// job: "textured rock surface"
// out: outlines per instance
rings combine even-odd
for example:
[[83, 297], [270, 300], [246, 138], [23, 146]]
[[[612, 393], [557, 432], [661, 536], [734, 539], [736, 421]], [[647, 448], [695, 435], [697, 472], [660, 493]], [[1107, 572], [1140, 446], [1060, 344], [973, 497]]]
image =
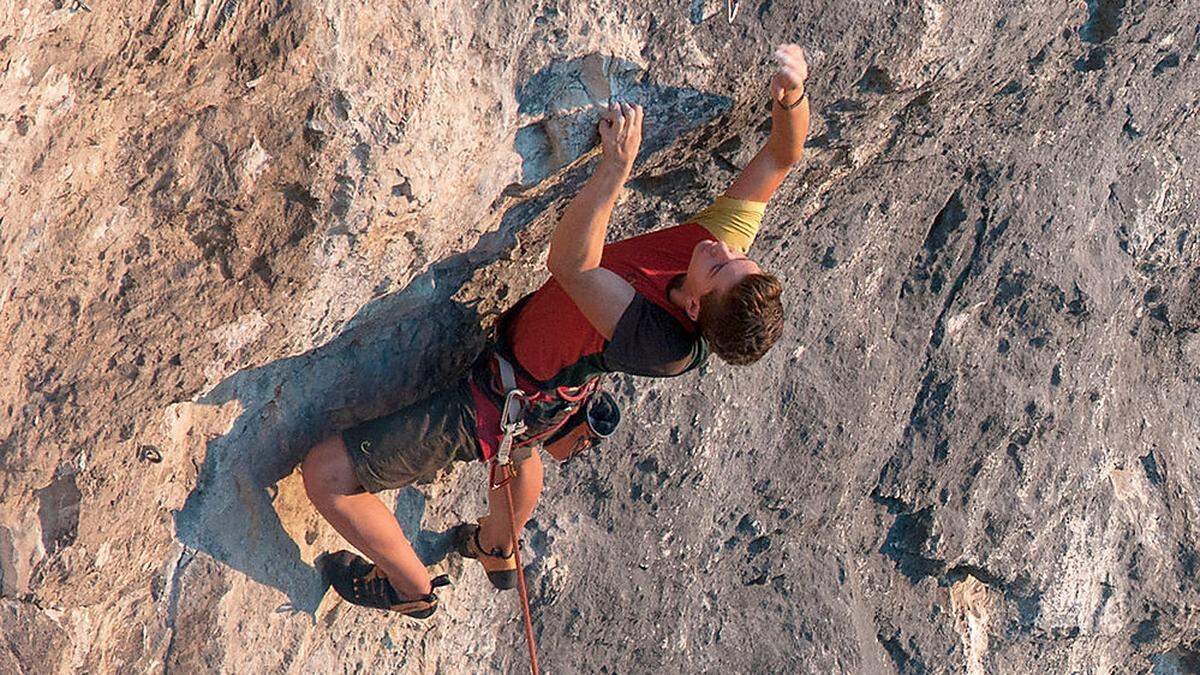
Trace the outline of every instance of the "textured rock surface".
[[812, 46], [814, 122], [807, 158], [770, 206], [757, 257], [787, 281], [790, 330], [762, 364], [740, 371], [712, 362], [698, 378], [614, 382], [632, 421], [603, 451], [549, 471], [546, 499], [526, 534], [541, 656], [548, 671], [1192, 672], [1200, 667], [1200, 422], [1199, 72], [1197, 2], [744, 2], [731, 26], [721, 2], [211, 2], [28, 0], [0, 6], [0, 562], [0, 672], [519, 670], [525, 665], [514, 598], [490, 592], [478, 571], [445, 554], [448, 527], [482, 509], [481, 468], [462, 466], [434, 483], [388, 495], [422, 555], [458, 578], [436, 619], [425, 624], [352, 608], [325, 591], [310, 562], [340, 541], [307, 503], [294, 465], [326, 430], [372, 416], [446, 381], [479, 344], [481, 322], [545, 278], [539, 262], [556, 215], [586, 175], [594, 104], [615, 93], [648, 106], [646, 151], [613, 222], [619, 236], [678, 221], [719, 193], [766, 136], [766, 54], [783, 40]]

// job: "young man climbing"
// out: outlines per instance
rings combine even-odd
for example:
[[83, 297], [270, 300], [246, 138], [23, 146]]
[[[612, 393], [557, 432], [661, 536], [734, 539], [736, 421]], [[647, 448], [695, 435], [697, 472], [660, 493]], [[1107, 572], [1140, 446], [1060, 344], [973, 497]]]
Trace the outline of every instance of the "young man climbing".
[[610, 371], [655, 377], [675, 376], [698, 367], [712, 351], [732, 365], [755, 363], [778, 339], [784, 325], [780, 283], [745, 255], [760, 225], [765, 204], [801, 157], [809, 122], [804, 51], [796, 45], [782, 45], [774, 54], [780, 66], [770, 82], [773, 127], [768, 140], [720, 198], [687, 223], [604, 245], [610, 214], [630, 173], [641, 142], [642, 107], [623, 103], [609, 105], [598, 126], [604, 153], [587, 183], [566, 209], [552, 237], [547, 265], [552, 278], [509, 310], [499, 321], [493, 342], [455, 387], [324, 440], [309, 451], [301, 466], [307, 494], [319, 512], [370, 561], [348, 551], [324, 555], [319, 563], [334, 589], [349, 602], [425, 618], [437, 608], [435, 589], [450, 582], [443, 576], [432, 580], [391, 512], [374, 493], [407, 485], [458, 460], [490, 460], [508, 452], [500, 420], [509, 404], [523, 410], [523, 424], [512, 440], [515, 474], [504, 490], [491, 484], [488, 516], [456, 529], [456, 547], [461, 555], [478, 560], [496, 588], [513, 588], [516, 576], [509, 512], [518, 532], [530, 517], [543, 487], [543, 467], [534, 446], [546, 441], [556, 458], [571, 452], [561, 447], [611, 412], [611, 398], [596, 393], [599, 376]]

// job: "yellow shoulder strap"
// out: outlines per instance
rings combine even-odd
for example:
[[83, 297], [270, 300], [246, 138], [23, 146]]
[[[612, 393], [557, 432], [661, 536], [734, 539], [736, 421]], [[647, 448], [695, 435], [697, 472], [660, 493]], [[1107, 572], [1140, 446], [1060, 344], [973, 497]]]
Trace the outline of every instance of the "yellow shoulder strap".
[[760, 227], [765, 209], [766, 203], [719, 196], [713, 203], [694, 217], [684, 222], [695, 222], [707, 229], [712, 235], [732, 248], [746, 253], [752, 244]]

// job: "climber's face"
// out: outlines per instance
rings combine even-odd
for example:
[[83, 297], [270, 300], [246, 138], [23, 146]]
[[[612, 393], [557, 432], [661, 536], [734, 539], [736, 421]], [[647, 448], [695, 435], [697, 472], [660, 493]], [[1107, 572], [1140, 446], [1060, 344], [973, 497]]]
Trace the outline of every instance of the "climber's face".
[[706, 240], [699, 243], [695, 246], [685, 277], [680, 288], [683, 308], [694, 321], [699, 315], [701, 299], [710, 293], [716, 293], [718, 298], [748, 275], [761, 273], [761, 268], [752, 260], [738, 251], [732, 249], [723, 242]]

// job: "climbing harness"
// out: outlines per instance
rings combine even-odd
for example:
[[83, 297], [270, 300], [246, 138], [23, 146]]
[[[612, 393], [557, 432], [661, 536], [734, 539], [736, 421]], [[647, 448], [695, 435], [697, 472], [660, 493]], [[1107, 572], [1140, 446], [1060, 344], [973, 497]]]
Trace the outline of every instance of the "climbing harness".
[[511, 542], [516, 565], [519, 592], [523, 613], [525, 632], [529, 651], [531, 674], [538, 675], [539, 669], [526, 583], [520, 555], [520, 547], [514, 511], [511, 483], [517, 474], [511, 455], [514, 438], [525, 431], [524, 412], [525, 393], [517, 386], [514, 370], [507, 360], [499, 356], [500, 376], [506, 391], [501, 417], [501, 428], [503, 435], [498, 451], [492, 460], [489, 472], [489, 481], [491, 490], [503, 486], [506, 493], [508, 518], [510, 526]]
[[595, 376], [578, 386], [557, 386], [537, 380], [515, 360], [505, 338], [507, 321], [516, 315], [530, 296], [525, 297], [500, 318], [494, 328], [490, 347], [472, 369], [472, 381], [499, 409], [500, 440], [494, 454], [489, 457], [488, 485], [491, 490], [503, 488], [506, 496], [509, 525], [532, 674], [538, 675], [539, 669], [529, 601], [523, 566], [520, 556], [520, 543], [514, 509], [511, 483], [518, 473], [514, 460], [526, 457], [535, 443], [544, 442], [548, 451], [561, 461], [595, 444], [612, 433], [620, 419], [619, 410], [612, 396], [600, 390], [600, 378]]
[[[499, 417], [499, 425], [502, 432], [508, 427], [512, 430], [510, 441], [504, 441], [502, 436], [494, 455], [485, 454], [485, 460], [489, 461], [495, 457], [501, 457], [500, 466], [507, 465], [517, 449], [524, 451], [537, 443], [560, 437], [563, 433], [577, 425], [586, 426], [586, 409], [591, 398], [600, 391], [600, 379], [596, 377], [579, 386], [545, 386], [523, 370], [514, 360], [503, 355], [499, 347], [492, 347], [473, 369], [472, 378], [474, 383], [494, 405]], [[499, 488], [502, 476], [492, 476], [491, 485]]]

